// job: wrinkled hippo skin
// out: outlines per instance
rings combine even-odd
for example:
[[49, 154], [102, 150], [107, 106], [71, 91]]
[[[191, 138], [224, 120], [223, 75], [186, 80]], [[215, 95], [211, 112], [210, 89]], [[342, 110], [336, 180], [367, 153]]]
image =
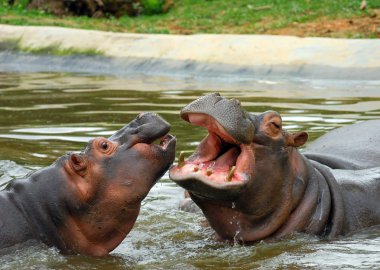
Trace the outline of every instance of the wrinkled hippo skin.
[[[69, 153], [59, 158], [52, 165], [35, 172], [23, 179], [12, 181], [0, 194], [0, 248], [4, 248], [33, 239], [41, 241], [49, 246], [55, 246], [64, 253], [77, 253], [95, 256], [104, 256], [118, 246], [132, 228], [139, 213], [141, 202], [155, 183], [167, 170], [175, 158], [175, 138], [169, 134], [170, 126], [165, 120], [152, 113], [143, 113], [107, 139], [100, 137], [91, 140], [81, 153]], [[155, 140], [161, 138], [160, 144], [152, 144]]]
[[193, 154], [187, 160], [181, 154], [178, 163], [170, 169], [170, 178], [189, 192], [191, 198], [200, 208], [211, 226], [220, 238], [248, 243], [266, 239], [277, 239], [297, 231], [330, 238], [356, 231], [380, 223], [380, 151], [377, 146], [380, 145], [380, 121], [376, 120], [361, 123], [337, 129], [323, 136], [311, 144], [302, 153], [296, 148], [305, 144], [308, 138], [307, 132], [289, 133], [283, 129], [281, 116], [277, 112], [269, 111], [259, 114], [246, 113], [237, 99], [228, 100], [217, 94], [209, 94], [194, 101], [182, 109], [181, 117], [192, 124], [205, 127], [209, 134], [203, 139]]

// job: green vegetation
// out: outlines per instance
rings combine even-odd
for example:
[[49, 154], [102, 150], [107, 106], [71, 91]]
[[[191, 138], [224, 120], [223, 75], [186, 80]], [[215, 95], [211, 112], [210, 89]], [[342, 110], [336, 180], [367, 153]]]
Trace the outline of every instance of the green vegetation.
[[34, 48], [24, 47], [20, 45], [20, 41], [18, 40], [6, 40], [8, 41], [4, 41], [0, 42], [0, 51], [3, 50], [19, 51], [31, 53], [36, 54], [47, 54], [63, 56], [64, 55], [83, 55], [92, 56], [99, 55], [103, 55], [105, 54], [101, 52], [94, 49], [83, 49], [65, 48], [61, 48], [60, 44], [52, 45], [43, 47]]
[[22, 51], [35, 54], [42, 54], [61, 55], [59, 56], [68, 55], [84, 55], [91, 56], [100, 55], [104, 55], [103, 53], [98, 51], [94, 49], [83, 49], [65, 48], [61, 48], [59, 44], [58, 44], [50, 46], [35, 48], [28, 48], [19, 46], [15, 49], [19, 51]]
[[165, 1], [163, 0], [142, 0], [142, 3], [144, 7], [144, 11], [143, 9], [144, 14], [149, 15], [158, 14], [163, 13], [164, 9]]
[[[303, 36], [325, 36], [371, 38], [380, 37], [380, 0], [367, 0], [367, 8], [363, 10], [359, 9], [361, 0], [341, 0], [337, 1], [325, 0], [210, 0], [173, 0], [173, 5], [167, 13], [154, 15], [141, 15], [137, 17], [105, 18], [71, 17], [55, 17], [42, 11], [26, 9], [26, 0], [16, 1], [15, 6], [9, 6], [6, 0], [0, 0], [0, 23], [19, 25], [44, 25], [123, 32], [184, 34], [207, 33], [250, 34], [291, 34]], [[153, 14], [156, 7], [161, 9], [162, 0], [145, 0], [152, 9]], [[291, 29], [298, 29], [293, 34]]]

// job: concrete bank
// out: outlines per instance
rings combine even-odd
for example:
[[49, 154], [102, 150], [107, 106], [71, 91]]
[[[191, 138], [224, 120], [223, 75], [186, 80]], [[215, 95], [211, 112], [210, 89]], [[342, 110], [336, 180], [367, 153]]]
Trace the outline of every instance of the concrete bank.
[[66, 71], [98, 72], [102, 70], [106, 73], [119, 75], [132, 72], [144, 74], [170, 74], [188, 76], [215, 76], [282, 77], [286, 76], [319, 78], [324, 79], [347, 79], [380, 80], [380, 40], [315, 38], [302, 38], [286, 36], [250, 35], [160, 35], [119, 33], [51, 27], [41, 27], [0, 25], [0, 42], [17, 41], [21, 48], [38, 49], [55, 46], [61, 49], [86, 50], [97, 51], [105, 56], [99, 57], [65, 57], [42, 58], [47, 56], [34, 56], [25, 54], [21, 55], [2, 51], [0, 55], [0, 70], [13, 69], [21, 69], [23, 64], [28, 64], [38, 69], [50, 69], [54, 71], [60, 70], [59, 65], [65, 65]]

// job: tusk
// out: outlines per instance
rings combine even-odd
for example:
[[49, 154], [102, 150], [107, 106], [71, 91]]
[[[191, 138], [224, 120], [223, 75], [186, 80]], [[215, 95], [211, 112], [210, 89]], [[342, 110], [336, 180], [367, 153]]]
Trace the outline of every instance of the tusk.
[[178, 167], [183, 167], [185, 164], [185, 153], [182, 151], [181, 150], [178, 160]]
[[226, 180], [229, 182], [231, 181], [233, 176], [236, 169], [236, 166], [232, 166], [227, 176]]

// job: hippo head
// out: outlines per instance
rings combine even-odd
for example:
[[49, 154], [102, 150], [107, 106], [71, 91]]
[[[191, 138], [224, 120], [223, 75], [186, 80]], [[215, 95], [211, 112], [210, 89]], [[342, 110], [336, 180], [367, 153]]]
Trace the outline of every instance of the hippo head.
[[[70, 207], [70, 216], [66, 221], [61, 233], [64, 239], [68, 238], [77, 240], [64, 241], [67, 246], [61, 249], [75, 252], [99, 256], [105, 255], [120, 243], [131, 229], [138, 215], [141, 203], [157, 180], [165, 173], [175, 158], [175, 138], [169, 134], [170, 126], [167, 122], [155, 114], [151, 113], [142, 113], [135, 119], [107, 139], [101, 137], [91, 140], [83, 152], [69, 154], [64, 160], [64, 169], [71, 186], [75, 190], [77, 195], [68, 203]], [[153, 143], [158, 140], [157, 144]]]
[[284, 211], [291, 211], [292, 206], [287, 205], [294, 203], [299, 198], [295, 194], [304, 189], [302, 182], [304, 177], [302, 168], [304, 164], [299, 155], [293, 155], [297, 147], [302, 145], [306, 142], [308, 135], [304, 132], [291, 134], [283, 130], [281, 116], [276, 112], [270, 111], [257, 115], [249, 114], [243, 110], [238, 100], [234, 99], [228, 100], [217, 94], [209, 94], [194, 101], [182, 109], [181, 114], [182, 119], [194, 125], [201, 126], [208, 130], [208, 134], [201, 142], [193, 154], [186, 160], [180, 155], [178, 164], [170, 169], [170, 178], [189, 192], [191, 197], [203, 211], [210, 224], [222, 238], [231, 239], [235, 238], [244, 241], [254, 241], [261, 238], [260, 234], [266, 234], [263, 230], [275, 230], [275, 225], [269, 228], [275, 214], [278, 222], [285, 217]]

